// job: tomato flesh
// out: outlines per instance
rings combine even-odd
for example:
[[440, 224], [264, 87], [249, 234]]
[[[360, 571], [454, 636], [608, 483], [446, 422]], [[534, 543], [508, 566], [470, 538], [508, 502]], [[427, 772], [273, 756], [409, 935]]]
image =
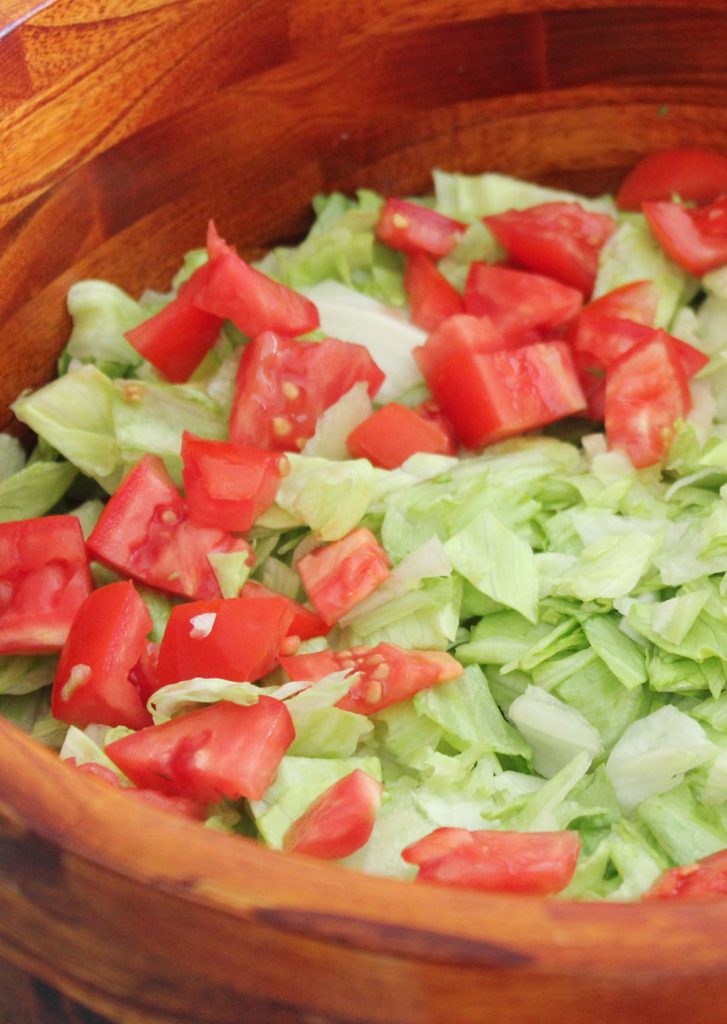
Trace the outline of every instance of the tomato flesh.
[[640, 210], [644, 201], [660, 201], [671, 200], [675, 195], [684, 200], [705, 204], [713, 201], [722, 194], [727, 193], [727, 156], [708, 150], [697, 148], [674, 148], [653, 153], [643, 158], [628, 174], [617, 192], [616, 201], [621, 210]]
[[305, 589], [316, 612], [329, 625], [334, 624], [390, 576], [390, 565], [388, 557], [371, 532], [366, 528], [358, 528], [334, 543], [317, 548], [298, 561], [297, 568]]
[[378, 239], [393, 248], [408, 253], [422, 253], [436, 257], [443, 257], [450, 253], [466, 229], [466, 224], [446, 216], [426, 207], [397, 198], [388, 198], [382, 208], [376, 231]]
[[426, 419], [415, 411], [396, 403], [390, 403], [371, 415], [350, 433], [346, 442], [350, 454], [355, 458], [367, 458], [375, 465], [385, 469], [393, 469], [402, 465], [411, 455], [420, 452], [448, 455], [452, 454], [451, 438], [436, 422]]
[[438, 269], [430, 257], [422, 253], [415, 253], [408, 256], [406, 266], [404, 281], [410, 307], [412, 322], [428, 332], [435, 330], [440, 324], [451, 316], [464, 312], [463, 298]]
[[321, 859], [340, 859], [348, 856], [363, 846], [369, 839], [380, 807], [383, 785], [361, 770], [357, 769], [332, 785], [308, 807], [304, 814], [291, 825], [284, 837], [283, 848], [288, 851], [303, 854]]
[[424, 344], [414, 349], [414, 357], [422, 373], [431, 387], [430, 379], [433, 374], [446, 364], [450, 357], [457, 352], [479, 352], [484, 353], [496, 351], [513, 346], [510, 336], [504, 336], [487, 316], [480, 317], [467, 314], [459, 314], [449, 318], [431, 333]]
[[523, 343], [533, 339], [531, 332], [554, 332], [572, 321], [582, 307], [582, 291], [540, 274], [492, 265], [482, 262], [473, 262], [468, 271], [464, 296], [465, 311], [473, 316], [489, 318], [496, 329], [508, 337], [521, 338]]
[[727, 263], [727, 197], [722, 197], [709, 207], [696, 210], [688, 209], [676, 203], [666, 202], [644, 202], [642, 208], [652, 232], [668, 256], [686, 270], [696, 276], [701, 276]]
[[140, 789], [122, 786], [119, 776], [110, 769], [102, 765], [90, 762], [79, 765], [75, 763], [75, 758], [67, 758], [64, 763], [75, 768], [79, 772], [97, 780], [110, 784], [123, 793], [141, 802], [149, 804], [157, 808], [185, 816], [193, 820], [204, 821], [207, 816], [207, 807], [186, 797], [168, 795], [152, 790]]
[[727, 896], [727, 850], [721, 850], [694, 863], [677, 867], [667, 871], [642, 898], [646, 900], [687, 899], [696, 899], [703, 900]]
[[268, 598], [273, 597], [286, 601], [292, 616], [286, 635], [290, 637], [297, 637], [300, 641], [327, 635], [331, 631], [331, 626], [327, 624], [315, 613], [298, 602], [282, 595], [276, 593], [265, 586], [255, 581], [248, 581], [243, 588], [241, 596], [247, 598], [264, 597]]

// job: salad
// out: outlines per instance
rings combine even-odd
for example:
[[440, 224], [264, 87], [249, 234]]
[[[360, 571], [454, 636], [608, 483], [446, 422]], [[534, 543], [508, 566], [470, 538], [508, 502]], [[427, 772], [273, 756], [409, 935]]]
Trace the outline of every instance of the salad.
[[627, 178], [616, 196], [585, 197], [492, 173], [471, 176], [434, 170], [432, 194], [401, 200], [363, 191], [315, 197], [313, 227], [299, 246], [277, 248], [252, 267], [210, 225], [206, 247], [188, 253], [168, 292], [133, 297], [105, 281], [78, 281], [67, 295], [73, 326], [55, 381], [16, 399], [14, 413], [38, 438], [28, 458], [13, 436], [0, 435], [0, 711], [103, 784], [222, 830], [375, 874], [474, 889], [611, 900], [711, 895], [727, 886], [727, 158], [693, 149], [648, 156]]

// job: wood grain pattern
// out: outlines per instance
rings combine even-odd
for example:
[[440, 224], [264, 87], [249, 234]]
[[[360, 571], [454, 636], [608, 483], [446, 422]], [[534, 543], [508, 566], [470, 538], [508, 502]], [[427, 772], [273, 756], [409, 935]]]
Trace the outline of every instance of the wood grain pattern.
[[[200, 243], [209, 215], [248, 253], [303, 231], [314, 191], [363, 185], [404, 193], [424, 187], [433, 164], [474, 172], [487, 166], [594, 193], [612, 186], [642, 152], [685, 141], [724, 148], [727, 131], [727, 17], [723, 0], [597, 3], [584, 0], [300, 0], [59, 0], [44, 4], [0, 2], [0, 183], [0, 406], [48, 377], [67, 330], [63, 296], [71, 281], [90, 275], [106, 276], [132, 290], [166, 285], [184, 250]], [[360, 877], [217, 835], [95, 786], [0, 721], [0, 958], [38, 977], [114, 1021], [273, 1024], [476, 1024], [682, 1022], [713, 1024], [725, 1019], [727, 908], [583, 906], [452, 893]], [[33, 999], [17, 980], [19, 1008]]]

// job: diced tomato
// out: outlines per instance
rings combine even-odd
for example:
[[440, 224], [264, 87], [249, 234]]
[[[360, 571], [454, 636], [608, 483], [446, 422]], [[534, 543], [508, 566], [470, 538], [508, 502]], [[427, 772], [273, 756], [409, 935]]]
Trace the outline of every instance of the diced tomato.
[[286, 636], [293, 617], [292, 602], [278, 594], [267, 597], [245, 597], [184, 603], [173, 608], [161, 643], [157, 675], [161, 686], [197, 677], [205, 677], [254, 682], [276, 667], [281, 640]]
[[206, 244], [209, 260], [211, 261], [216, 258], [223, 257], [236, 254], [236, 249], [225, 241], [218, 233], [214, 220], [209, 219], [206, 238]]
[[317, 343], [292, 340], [267, 332], [254, 339], [244, 350], [238, 373], [229, 429], [230, 440], [243, 445], [283, 451], [300, 449], [313, 434], [320, 415], [359, 382], [366, 382], [370, 397], [375, 397], [385, 377], [364, 346], [329, 338]]
[[198, 308], [195, 303], [198, 296], [205, 287], [215, 269], [215, 264], [211, 262], [198, 268], [182, 286], [177, 296], [161, 311], [125, 334], [129, 343], [165, 377], [172, 382], [186, 382], [218, 338], [223, 321], [222, 317]]
[[532, 331], [553, 332], [571, 322], [580, 310], [583, 299], [580, 291], [550, 277], [526, 271], [491, 265], [483, 262], [472, 262], [468, 272], [464, 295], [465, 312], [472, 315], [489, 317], [496, 329], [506, 336], [515, 338], [522, 337], [522, 344], [542, 338], [532, 338]]
[[371, 532], [365, 528], [358, 528], [334, 543], [316, 548], [298, 561], [297, 568], [307, 593], [316, 611], [328, 625], [335, 623], [391, 575], [388, 556]]
[[252, 551], [244, 540], [220, 529], [199, 527], [190, 521], [187, 506], [158, 456], [145, 455], [125, 479], [106, 505], [87, 543], [94, 556], [117, 570], [153, 587], [192, 598], [211, 598], [221, 596], [217, 581], [207, 556], [214, 552], [246, 551], [252, 560]]
[[436, 423], [421, 416], [415, 411], [396, 403], [390, 403], [372, 414], [349, 434], [346, 442], [350, 454], [355, 458], [368, 458], [374, 465], [387, 469], [393, 469], [403, 464], [409, 457], [417, 452], [426, 452], [446, 455], [452, 453], [450, 437]]
[[653, 326], [659, 302], [659, 290], [652, 280], [644, 280], [629, 283], [608, 292], [584, 306], [575, 324], [577, 332], [590, 316], [595, 314], [626, 319], [649, 327]]
[[[575, 342], [575, 348], [584, 358], [583, 362], [588, 364], [589, 369], [605, 370], [617, 359], [636, 345], [654, 336], [658, 332], [650, 327], [628, 320], [592, 312], [584, 325], [579, 326]], [[693, 376], [709, 363], [709, 357], [684, 341], [672, 337], [673, 346], [687, 377]]]
[[152, 627], [152, 621], [146, 606], [130, 581], [109, 584], [92, 592], [78, 610], [59, 660], [53, 685], [51, 708], [54, 718], [83, 728], [94, 723], [138, 729], [149, 723], [151, 719], [129, 675], [143, 653], [147, 633]]
[[397, 198], [388, 198], [382, 208], [376, 231], [378, 239], [393, 248], [408, 253], [423, 253], [439, 258], [447, 255], [451, 252], [466, 229], [466, 224], [423, 206]]
[[727, 263], [727, 195], [708, 207], [693, 210], [671, 202], [644, 202], [642, 208], [652, 232], [668, 256], [690, 273], [700, 276]]
[[721, 850], [694, 863], [677, 867], [667, 871], [642, 898], [646, 900], [685, 899], [705, 900], [727, 896], [727, 850]]
[[120, 787], [120, 778], [116, 772], [104, 765], [92, 762], [78, 764], [75, 757], [65, 758], [64, 763], [74, 768], [79, 772], [110, 784], [116, 787]]
[[435, 330], [440, 324], [451, 316], [464, 312], [463, 299], [437, 267], [432, 258], [422, 253], [413, 253], [407, 258], [404, 282], [411, 311], [411, 317], [414, 324], [429, 332]]
[[672, 339], [663, 331], [657, 331], [648, 339], [633, 347], [611, 365], [607, 370], [605, 423], [609, 448], [624, 451], [630, 458], [635, 467], [642, 468], [659, 462], [665, 454], [673, 438], [675, 422], [686, 415], [691, 407], [691, 400], [686, 376]]
[[73, 515], [63, 515], [0, 523], [0, 654], [44, 654], [60, 650], [65, 642], [77, 611], [92, 589], [85, 546], [79, 520]]
[[221, 239], [212, 225], [208, 232], [208, 245], [215, 258], [208, 264], [210, 272], [193, 300], [198, 309], [223, 319], [230, 319], [245, 335], [252, 338], [265, 331], [276, 331], [291, 338], [318, 329], [320, 321], [317, 309], [310, 300], [248, 265], [236, 252]]
[[415, 407], [415, 411], [427, 421], [435, 424], [446, 437], [448, 442], [448, 448], [445, 454], [455, 456], [457, 449], [457, 441], [451, 423], [439, 407], [433, 400], [429, 399]]
[[602, 423], [605, 415], [605, 397], [606, 377], [605, 370], [596, 366], [594, 359], [589, 353], [584, 353], [574, 348], [572, 353], [574, 365], [576, 369], [578, 380], [586, 400], [587, 406], [582, 415], [596, 422]]
[[195, 820], [204, 821], [208, 813], [206, 806], [186, 797], [168, 795], [152, 790], [133, 788], [121, 785], [121, 780], [115, 772], [105, 766], [90, 762], [79, 765], [75, 763], [75, 758], [68, 758], [64, 762], [82, 773], [114, 786], [121, 792], [144, 803], [150, 804], [156, 808], [173, 812]]
[[424, 345], [415, 348], [413, 354], [422, 373], [428, 381], [431, 375], [445, 364], [454, 353], [461, 352], [491, 352], [510, 347], [510, 341], [496, 328], [487, 316], [477, 317], [466, 314], [460, 314], [449, 318], [430, 334]]
[[159, 643], [146, 640], [139, 659], [132, 669], [129, 676], [131, 682], [138, 692], [145, 707], [148, 699], [161, 685], [158, 675]]
[[649, 154], [636, 164], [623, 181], [616, 196], [617, 205], [624, 210], [640, 210], [643, 202], [671, 200], [675, 196], [702, 204], [709, 203], [727, 191], [727, 156], [708, 150], [697, 148], [675, 148]]
[[587, 211], [576, 202], [549, 202], [522, 210], [514, 210], [483, 218], [486, 224], [511, 257], [524, 266], [538, 273], [547, 275], [588, 295], [592, 292], [596, 276], [600, 250], [615, 229], [615, 220], [608, 215]]
[[278, 594], [256, 581], [249, 581], [244, 585], [241, 596], [246, 598], [265, 597], [273, 597], [280, 598], [286, 601], [292, 614], [292, 618], [287, 631], [287, 637], [297, 637], [300, 641], [327, 635], [332, 627], [324, 622], [319, 616], [298, 602]]
[[217, 802], [225, 797], [234, 800], [241, 798], [260, 799], [272, 781], [282, 758], [294, 740], [295, 732], [289, 712], [282, 701], [262, 695], [255, 705], [246, 706], [224, 701], [181, 715], [161, 725], [148, 727], [112, 742], [105, 748], [105, 753], [135, 785], [142, 789], [152, 789], [167, 794], [185, 796], [204, 804]]
[[577, 831], [541, 832], [526, 833], [494, 830], [473, 831], [457, 828], [440, 828], [405, 849], [401, 855], [406, 862], [420, 866], [417, 881], [489, 892], [504, 892], [537, 895], [548, 895], [562, 891], [573, 877], [580, 849], [580, 837]]
[[374, 647], [363, 646], [341, 651], [328, 650], [310, 654], [281, 658], [281, 664], [292, 680], [307, 680], [315, 682], [334, 672], [345, 670], [361, 673], [348, 692], [337, 704], [339, 708], [361, 714], [371, 714], [391, 705], [410, 698], [420, 691], [459, 677], [463, 670], [461, 665], [447, 653], [436, 651], [422, 651], [404, 650], [390, 644], [382, 643]]
[[369, 839], [380, 807], [383, 785], [359, 768], [335, 783], [319, 796], [289, 828], [283, 840], [283, 849], [322, 859], [340, 859], [348, 856], [363, 846]]
[[244, 532], [249, 530], [257, 518], [273, 504], [280, 481], [287, 464], [284, 457], [264, 449], [252, 448], [228, 442], [199, 438], [185, 431], [182, 438], [183, 478], [190, 518], [195, 525]]
[[450, 420], [459, 439], [465, 446], [474, 448], [537, 428], [582, 411], [587, 403], [578, 382], [569, 347], [565, 342], [548, 342], [488, 353], [472, 352], [461, 348], [427, 376], [427, 382], [434, 397]]

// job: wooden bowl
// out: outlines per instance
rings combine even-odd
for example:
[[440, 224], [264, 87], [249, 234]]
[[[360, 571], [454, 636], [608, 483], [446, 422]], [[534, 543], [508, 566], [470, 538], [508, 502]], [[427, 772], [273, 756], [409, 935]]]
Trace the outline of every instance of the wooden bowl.
[[[367, 184], [387, 192], [425, 189], [432, 165], [464, 170], [497, 169], [594, 192], [612, 186], [642, 152], [681, 143], [723, 147], [727, 131], [727, 12], [723, 0], [615, 0], [597, 5], [585, 0], [388, 0], [59, 0], [44, 3], [0, 2], [0, 255], [0, 402], [48, 378], [68, 328], [63, 298], [73, 279], [105, 275], [135, 293], [146, 285], [165, 287], [182, 251], [199, 244], [209, 215], [249, 254], [303, 231], [314, 191]], [[360, 876], [207, 831], [95, 785], [3, 722], [0, 737], [0, 956], [118, 1021], [302, 1024], [528, 1024], [532, 1022], [716, 1022], [727, 1018], [721, 1002], [727, 977], [727, 905], [591, 905], [453, 892]]]

